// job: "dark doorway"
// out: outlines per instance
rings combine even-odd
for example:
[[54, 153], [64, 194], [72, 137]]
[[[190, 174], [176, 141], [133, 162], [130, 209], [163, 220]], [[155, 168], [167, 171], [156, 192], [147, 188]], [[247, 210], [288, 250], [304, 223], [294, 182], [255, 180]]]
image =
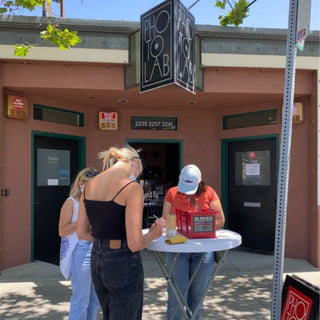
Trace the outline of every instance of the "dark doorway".
[[61, 206], [69, 194], [70, 187], [79, 169], [79, 140], [61, 138], [46, 136], [34, 135], [34, 185], [33, 230], [33, 260], [39, 260], [59, 265], [59, 260], [60, 238], [58, 232], [58, 225]]
[[241, 234], [243, 248], [265, 251], [274, 251], [274, 246], [276, 207], [276, 138], [232, 142], [228, 143], [228, 218], [229, 228]]
[[140, 150], [140, 155], [144, 169], [142, 173], [138, 178], [139, 182], [144, 187], [145, 201], [144, 218], [143, 227], [148, 228], [153, 220], [154, 220], [153, 215], [161, 216], [162, 212], [162, 207], [164, 198], [167, 191], [170, 187], [177, 185], [181, 166], [181, 144], [174, 142], [145, 142], [136, 140], [134, 141], [128, 141], [128, 144], [134, 148]]

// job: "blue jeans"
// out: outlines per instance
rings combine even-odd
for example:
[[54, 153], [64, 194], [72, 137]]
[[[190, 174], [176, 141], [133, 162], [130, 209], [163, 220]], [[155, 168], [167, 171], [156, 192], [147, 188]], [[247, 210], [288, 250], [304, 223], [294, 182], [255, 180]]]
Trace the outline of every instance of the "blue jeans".
[[140, 320], [142, 316], [144, 273], [140, 252], [131, 252], [127, 245], [126, 241], [122, 240], [121, 248], [117, 249], [109, 249], [109, 240], [95, 240], [93, 246], [91, 260], [92, 279], [101, 305], [104, 320]]
[[[207, 285], [215, 264], [214, 257], [214, 252], [207, 252], [204, 260], [197, 274], [188, 290], [184, 296], [192, 312], [194, 312], [198, 304], [199, 303]], [[177, 285], [183, 293], [187, 286], [190, 278], [197, 266], [199, 260], [201, 259], [202, 253], [181, 253], [176, 260], [172, 273]], [[176, 299], [170, 286], [168, 286], [168, 298], [167, 319], [171, 319], [178, 305]], [[167, 253], [166, 260], [169, 268], [176, 253]], [[178, 308], [173, 319], [178, 320], [184, 319], [181, 311]], [[196, 320], [200, 319], [203, 311], [203, 300], [201, 306], [195, 318]]]
[[96, 318], [99, 307], [99, 302], [92, 283], [91, 276], [90, 263], [90, 259], [92, 244], [91, 242], [84, 240], [79, 240], [74, 250], [72, 255], [71, 272], [71, 276], [72, 294], [70, 302], [69, 320], [95, 320]]

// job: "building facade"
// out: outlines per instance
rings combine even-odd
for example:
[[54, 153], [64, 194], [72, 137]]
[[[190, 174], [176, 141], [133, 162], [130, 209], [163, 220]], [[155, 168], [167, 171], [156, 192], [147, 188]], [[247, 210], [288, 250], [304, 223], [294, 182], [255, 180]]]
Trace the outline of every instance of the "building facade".
[[[82, 42], [75, 48], [63, 51], [43, 43], [33, 48], [26, 58], [18, 58], [13, 56], [13, 45], [20, 42], [38, 43], [43, 18], [0, 16], [0, 108], [1, 112], [0, 125], [0, 270], [38, 259], [56, 263], [59, 248], [58, 221], [60, 208], [69, 191], [70, 185], [78, 170], [85, 166], [101, 167], [96, 155], [111, 146], [128, 144], [141, 149], [144, 171], [140, 181], [145, 190], [146, 202], [156, 198], [160, 204], [167, 188], [176, 183], [180, 170], [185, 164], [194, 163], [200, 167], [204, 181], [215, 188], [221, 198], [226, 217], [226, 227], [243, 235], [243, 248], [263, 252], [273, 251], [276, 210], [280, 144], [286, 60], [286, 30], [224, 27], [196, 25], [198, 44], [197, 91], [193, 94], [176, 85], [168, 85], [142, 94], [139, 89], [139, 23], [129, 22], [64, 19], [53, 20], [63, 28], [77, 30]], [[306, 41], [304, 51], [297, 51], [294, 96], [295, 103], [292, 136], [285, 244], [285, 256], [294, 258], [306, 259], [316, 266], [320, 266], [319, 247], [319, 154], [318, 147], [319, 69], [319, 31], [312, 31]]]

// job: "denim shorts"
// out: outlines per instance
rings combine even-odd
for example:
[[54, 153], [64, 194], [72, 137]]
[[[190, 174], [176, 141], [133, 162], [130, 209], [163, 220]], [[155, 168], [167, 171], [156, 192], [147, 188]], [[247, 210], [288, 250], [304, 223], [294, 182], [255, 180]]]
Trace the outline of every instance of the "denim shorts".
[[109, 249], [109, 240], [94, 240], [91, 256], [91, 271], [93, 283], [100, 302], [104, 320], [140, 320], [142, 316], [143, 293], [144, 275], [143, 267], [140, 252], [131, 252], [127, 245], [126, 241], [122, 240], [120, 249]]

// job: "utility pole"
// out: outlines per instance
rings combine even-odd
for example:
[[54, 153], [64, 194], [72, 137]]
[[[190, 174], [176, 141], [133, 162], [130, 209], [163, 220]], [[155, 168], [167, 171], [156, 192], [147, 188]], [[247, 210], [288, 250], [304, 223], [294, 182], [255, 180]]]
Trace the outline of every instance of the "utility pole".
[[281, 315], [282, 299], [283, 275], [284, 259], [285, 241], [287, 210], [287, 205], [289, 178], [290, 158], [294, 97], [295, 77], [295, 69], [297, 46], [303, 51], [304, 41], [309, 30], [310, 20], [311, 0], [290, 0], [288, 27], [286, 55], [286, 66], [284, 90], [283, 102], [282, 125], [280, 150], [279, 165], [278, 190], [277, 197], [277, 208], [275, 238], [274, 253], [273, 278], [272, 303], [271, 320], [280, 320]]

